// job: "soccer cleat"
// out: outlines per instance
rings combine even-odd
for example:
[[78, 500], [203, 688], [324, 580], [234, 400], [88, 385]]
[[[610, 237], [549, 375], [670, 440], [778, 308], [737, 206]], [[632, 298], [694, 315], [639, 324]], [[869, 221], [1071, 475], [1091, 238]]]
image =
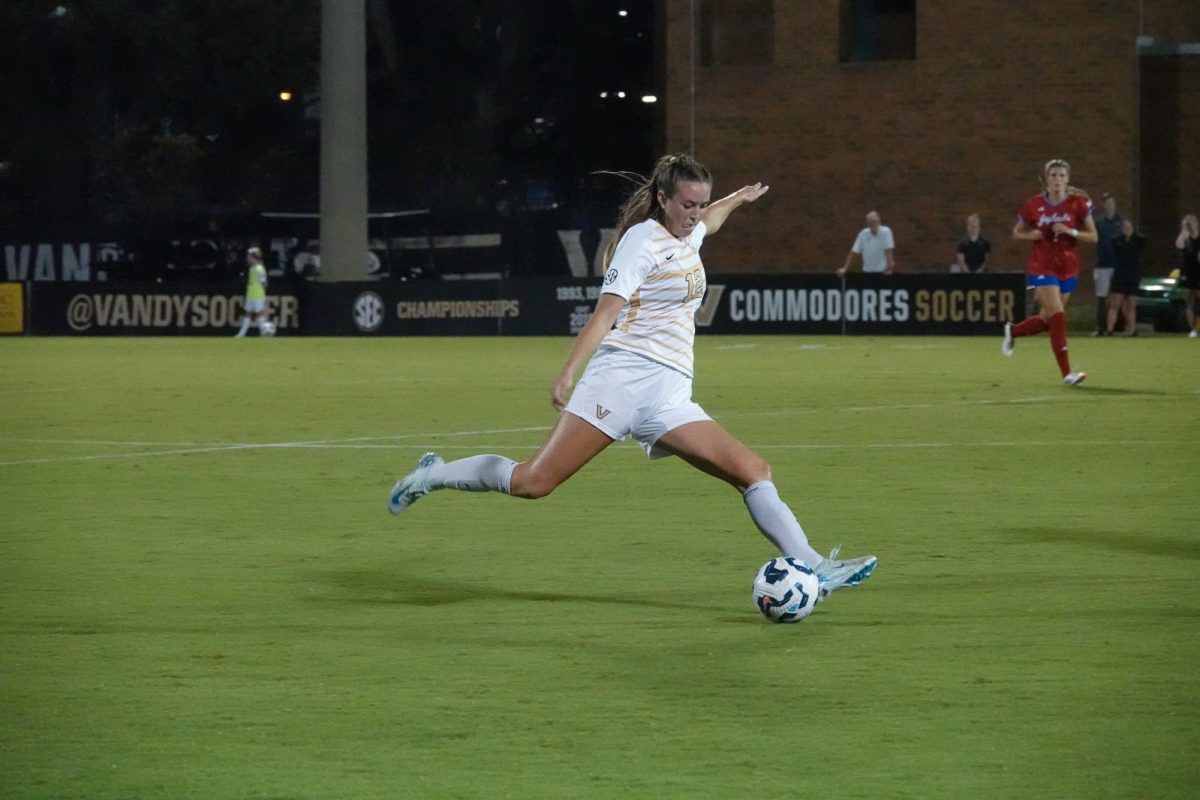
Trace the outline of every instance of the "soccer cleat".
[[834, 547], [828, 556], [812, 568], [819, 580], [821, 600], [825, 598], [834, 591], [845, 586], [856, 586], [869, 577], [877, 566], [877, 558], [871, 555], [855, 559], [838, 559], [839, 547]]
[[1014, 339], [1012, 335], [1012, 322], [1006, 322], [1004, 326], [1004, 331], [1001, 351], [1005, 357], [1011, 357], [1014, 349]]
[[389, 497], [388, 510], [394, 515], [398, 515], [403, 512], [414, 502], [430, 492], [427, 481], [429, 472], [433, 467], [444, 463], [443, 459], [434, 453], [426, 453], [419, 460], [415, 469], [395, 484]]
[[1196, 338], [1200, 337], [1200, 332], [1194, 329], [1188, 334], [1189, 338]]
[[1080, 371], [1072, 372], [1063, 377], [1065, 385], [1077, 385], [1083, 382], [1086, 378], [1086, 373]]

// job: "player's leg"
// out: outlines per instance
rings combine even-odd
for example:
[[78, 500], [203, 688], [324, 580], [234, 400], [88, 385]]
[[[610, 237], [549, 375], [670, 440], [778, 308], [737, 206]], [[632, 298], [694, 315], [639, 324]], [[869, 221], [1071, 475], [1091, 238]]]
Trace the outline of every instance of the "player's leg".
[[613, 439], [573, 414], [565, 411], [535, 454], [528, 462], [520, 463], [501, 455], [483, 454], [447, 462], [434, 453], [427, 453], [419, 460], [416, 468], [394, 485], [389, 496], [388, 509], [394, 514], [400, 514], [414, 502], [432, 491], [443, 489], [476, 492], [498, 492], [531, 499], [546, 496], [609, 445]]
[[743, 493], [754, 483], [771, 480], [772, 474], [769, 464], [748, 447], [714, 421], [710, 419], [691, 422], [678, 426], [661, 436], [656, 443], [658, 447], [683, 459], [688, 463], [709, 474], [719, 478]]
[[1189, 337], [1195, 338], [1199, 335], [1197, 331], [1195, 307], [1197, 300], [1200, 296], [1200, 289], [1194, 288], [1188, 288], [1185, 310], [1189, 333]]
[[[1021, 337], [1037, 335], [1050, 329], [1049, 319], [1051, 315], [1047, 313], [1046, 301], [1043, 297], [1043, 290], [1050, 286], [1054, 289], [1054, 296], [1047, 301], [1062, 304], [1057, 294], [1058, 285], [1053, 276], [1029, 275], [1029, 286], [1033, 288], [1038, 307], [1037, 312], [1018, 323], [1005, 323], [1001, 353], [1010, 357], [1014, 349], [1014, 340]], [[1050, 292], [1045, 292], [1047, 298]]]
[[656, 447], [681, 458], [693, 466], [728, 483], [740, 492], [753, 520], [761, 533], [786, 555], [797, 557], [815, 567], [823, 559], [811, 546], [804, 531], [792, 511], [780, 497], [773, 483], [771, 465], [713, 420], [688, 422], [667, 432], [654, 443]]
[[242, 318], [240, 328], [238, 332], [235, 336], [235, 338], [240, 338], [245, 337], [249, 329], [251, 320], [249, 312], [243, 308]]
[[1071, 278], [1058, 285], [1038, 287], [1037, 293], [1049, 326], [1051, 349], [1064, 380], [1069, 386], [1082, 382], [1087, 376], [1082, 372], [1072, 372], [1069, 359], [1065, 309], [1075, 285], [1075, 279]]
[[564, 411], [549, 435], [532, 458], [515, 466], [511, 475], [509, 493], [515, 496], [533, 499], [543, 497], [549, 494], [610, 445], [615, 439], [569, 411]]
[[871, 575], [878, 561], [874, 555], [848, 560], [838, 558], [838, 548], [834, 548], [828, 557], [822, 557], [809, 543], [807, 537], [792, 511], [780, 497], [773, 482], [770, 464], [713, 420], [687, 422], [670, 430], [654, 443], [655, 447], [678, 456], [699, 469], [723, 480], [740, 491], [753, 520], [761, 533], [786, 555], [800, 558], [812, 567], [820, 579], [822, 598], [840, 587], [857, 585]]

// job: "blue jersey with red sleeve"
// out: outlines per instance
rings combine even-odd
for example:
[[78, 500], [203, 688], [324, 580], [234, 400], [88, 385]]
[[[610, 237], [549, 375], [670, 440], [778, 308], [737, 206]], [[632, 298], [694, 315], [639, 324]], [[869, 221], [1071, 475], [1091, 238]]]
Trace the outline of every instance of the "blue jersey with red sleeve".
[[1085, 220], [1093, 214], [1093, 204], [1085, 195], [1069, 194], [1055, 204], [1043, 193], [1028, 200], [1021, 209], [1019, 217], [1028, 229], [1040, 229], [1043, 237], [1034, 242], [1028, 259], [1027, 273], [1031, 275], [1053, 275], [1061, 279], [1073, 277], [1079, 273], [1079, 264], [1076, 238], [1067, 233], [1057, 234], [1053, 232], [1053, 225], [1060, 222], [1077, 230], [1084, 228]]

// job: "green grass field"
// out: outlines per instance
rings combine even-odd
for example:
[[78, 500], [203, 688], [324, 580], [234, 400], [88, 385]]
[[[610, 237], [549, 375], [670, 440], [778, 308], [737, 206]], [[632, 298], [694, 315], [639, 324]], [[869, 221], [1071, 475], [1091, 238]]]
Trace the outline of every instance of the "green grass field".
[[1020, 341], [1014, 359], [1001, 358], [998, 339], [700, 338], [696, 400], [774, 465], [777, 483], [817, 547], [878, 554], [881, 566], [865, 585], [837, 593], [800, 626], [771, 626], [750, 603], [753, 572], [773, 554], [733, 490], [675, 460], [651, 462], [630, 442], [613, 447], [550, 497], [533, 503], [497, 495], [434, 494], [397, 519], [385, 513], [386, 493], [422, 452], [531, 454], [554, 419], [546, 390], [570, 343], [565, 339], [0, 339], [0, 798], [744, 798], [1191, 798], [1200, 794], [1200, 528], [1194, 495], [1200, 456], [1200, 345], [1177, 335], [1130, 340], [1073, 338], [1072, 356], [1091, 376], [1081, 388], [1062, 387], [1045, 338]]

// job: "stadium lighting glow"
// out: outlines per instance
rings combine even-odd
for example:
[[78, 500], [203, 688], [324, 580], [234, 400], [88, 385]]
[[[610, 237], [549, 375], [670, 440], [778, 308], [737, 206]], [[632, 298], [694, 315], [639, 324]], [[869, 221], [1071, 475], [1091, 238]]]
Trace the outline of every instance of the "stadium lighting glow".
[[624, 17], [628, 16], [628, 11], [623, 9], [617, 12], [619, 16]]
[[644, 103], [651, 104], [657, 102], [657, 97], [652, 94], [642, 95], [641, 100]]
[[607, 98], [609, 92], [603, 91], [599, 93], [600, 98]]
[[289, 102], [292, 100], [293, 96], [292, 92], [284, 90], [279, 92], [278, 97], [283, 102]]
[[622, 98], [622, 99], [626, 97], [626, 93], [623, 91], [618, 91], [616, 94], [618, 98]]

